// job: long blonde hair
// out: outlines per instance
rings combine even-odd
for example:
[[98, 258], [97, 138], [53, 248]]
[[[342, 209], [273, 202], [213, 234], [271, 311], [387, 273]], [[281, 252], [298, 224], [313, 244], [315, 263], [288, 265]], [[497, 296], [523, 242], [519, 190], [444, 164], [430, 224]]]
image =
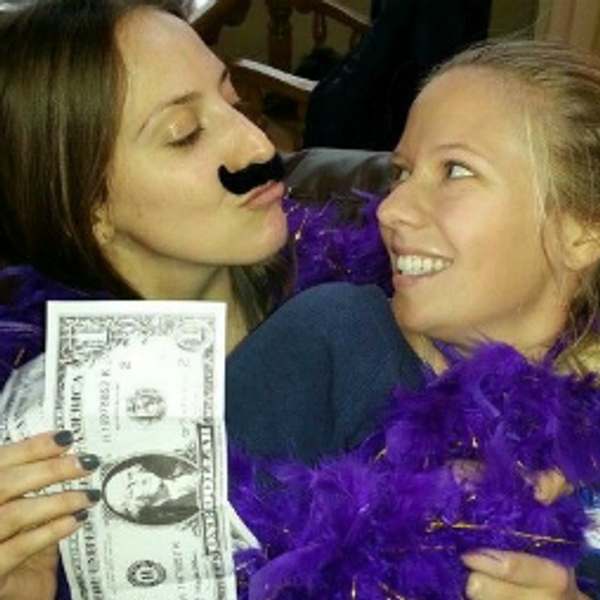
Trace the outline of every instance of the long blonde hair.
[[[546, 214], [571, 215], [587, 228], [591, 243], [600, 243], [600, 60], [559, 44], [534, 41], [497, 40], [474, 46], [457, 55], [436, 69], [429, 80], [452, 69], [463, 67], [485, 68], [522, 85], [525, 100], [530, 99], [529, 121], [532, 133], [536, 164], [544, 193], [542, 210]], [[600, 300], [600, 264], [597, 262], [582, 275], [579, 289], [568, 308], [568, 321], [565, 332], [565, 346], [560, 357], [561, 363], [582, 372], [599, 366], [600, 358], [599, 304]]]

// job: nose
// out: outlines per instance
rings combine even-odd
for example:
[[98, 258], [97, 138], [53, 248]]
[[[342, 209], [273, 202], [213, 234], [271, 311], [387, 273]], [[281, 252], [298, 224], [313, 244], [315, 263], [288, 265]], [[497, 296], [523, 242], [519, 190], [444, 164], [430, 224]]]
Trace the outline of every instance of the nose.
[[415, 228], [421, 228], [427, 225], [431, 217], [429, 202], [427, 198], [426, 190], [409, 180], [399, 185], [388, 194], [380, 204], [377, 210], [377, 218], [381, 227], [389, 229], [393, 229], [401, 226]]
[[243, 114], [232, 108], [230, 135], [230, 155], [226, 165], [230, 171], [238, 171], [252, 164], [260, 163], [264, 163], [270, 160], [275, 153], [275, 147], [263, 131]]

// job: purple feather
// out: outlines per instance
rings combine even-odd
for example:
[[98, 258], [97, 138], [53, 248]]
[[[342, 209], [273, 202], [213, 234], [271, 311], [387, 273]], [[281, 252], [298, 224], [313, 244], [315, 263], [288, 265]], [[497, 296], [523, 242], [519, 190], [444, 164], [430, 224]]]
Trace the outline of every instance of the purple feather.
[[0, 270], [0, 389], [3, 387], [13, 370], [39, 355], [44, 350], [46, 305], [48, 300], [94, 299], [89, 295], [51, 280], [30, 267], [24, 266], [12, 266]]
[[382, 199], [381, 196], [355, 190], [354, 195], [365, 203], [359, 206], [357, 219], [350, 222], [340, 213], [345, 204], [334, 197], [322, 207], [298, 203], [289, 197], [285, 199], [284, 208], [287, 214], [290, 234], [293, 238], [297, 261], [297, 268], [295, 292], [326, 282], [341, 281], [359, 284], [378, 284], [389, 296], [391, 292], [391, 275], [389, 258], [380, 236], [375, 212]]
[[[584, 547], [585, 513], [575, 496], [565, 496], [548, 506], [535, 500], [532, 480], [539, 471], [558, 468], [574, 486], [592, 484], [600, 479], [600, 394], [593, 380], [555, 374], [549, 362], [530, 363], [512, 348], [498, 343], [483, 346], [472, 358], [459, 361], [419, 393], [395, 389], [384, 429], [357, 450], [312, 469], [295, 463], [258, 464], [242, 458], [232, 469], [231, 501], [262, 543], [262, 549], [245, 553], [245, 563], [238, 558], [241, 597], [251, 600], [313, 600], [361, 597], [372, 599], [407, 598], [446, 600], [462, 598], [467, 574], [459, 556], [484, 547], [533, 553], [572, 566], [580, 560]], [[373, 439], [385, 440], [375, 451]]]

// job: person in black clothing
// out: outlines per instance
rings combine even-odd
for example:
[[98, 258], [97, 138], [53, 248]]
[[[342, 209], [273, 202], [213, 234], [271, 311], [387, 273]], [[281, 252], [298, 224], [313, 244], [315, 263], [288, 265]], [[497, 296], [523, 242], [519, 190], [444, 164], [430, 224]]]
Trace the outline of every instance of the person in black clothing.
[[374, 0], [372, 5], [373, 27], [360, 43], [325, 76], [319, 82], [311, 95], [307, 109], [303, 143], [304, 147], [328, 147], [382, 150], [392, 150], [402, 131], [408, 110], [416, 94], [419, 81], [437, 64], [473, 43], [486, 39], [492, 0]]

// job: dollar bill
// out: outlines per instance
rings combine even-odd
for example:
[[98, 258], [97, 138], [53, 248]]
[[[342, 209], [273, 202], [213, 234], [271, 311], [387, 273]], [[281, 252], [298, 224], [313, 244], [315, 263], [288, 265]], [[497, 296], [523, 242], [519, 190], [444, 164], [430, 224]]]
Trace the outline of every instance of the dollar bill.
[[224, 424], [225, 306], [220, 304], [192, 302], [49, 302], [45, 370], [44, 421], [57, 429], [69, 429], [75, 434], [77, 453], [99, 455], [102, 465], [85, 480], [65, 483], [65, 489], [99, 488], [103, 498], [78, 533], [61, 542], [61, 552], [74, 600], [228, 600], [236, 598], [227, 494], [226, 446]]
[[53, 428], [53, 419], [47, 419], [44, 410], [44, 397], [45, 379], [44, 356], [42, 355], [27, 363], [12, 374], [3, 388], [0, 398], [1, 417], [0, 422], [0, 444], [16, 442]]

